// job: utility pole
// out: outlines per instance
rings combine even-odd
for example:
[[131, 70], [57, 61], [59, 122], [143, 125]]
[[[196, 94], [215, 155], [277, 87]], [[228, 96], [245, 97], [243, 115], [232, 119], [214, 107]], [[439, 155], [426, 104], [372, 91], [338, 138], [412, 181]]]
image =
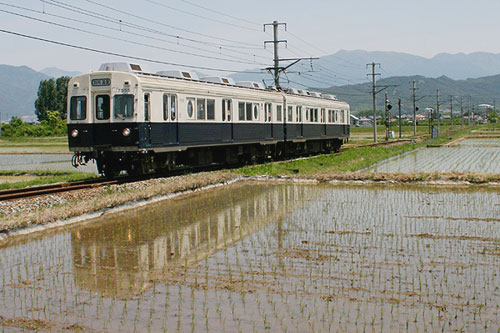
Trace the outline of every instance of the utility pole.
[[273, 43], [274, 45], [274, 67], [272, 68], [274, 72], [274, 80], [275, 86], [279, 91], [280, 89], [279, 78], [281, 69], [279, 63], [280, 65], [280, 61], [278, 52], [279, 48], [278, 47], [280, 43], [287, 43], [287, 41], [285, 40], [279, 40], [278, 37], [278, 31], [279, 25], [284, 25], [285, 27], [285, 32], [286, 30], [286, 23], [280, 23], [277, 21], [273, 21], [273, 23], [269, 24], [264, 24], [264, 32], [267, 25], [268, 26], [273, 26], [274, 37], [274, 41], [266, 41], [264, 42], [264, 46], [268, 43]]
[[453, 96], [450, 95], [450, 122], [451, 120], [450, 125], [450, 130], [453, 130]]
[[463, 109], [463, 98], [461, 98], [460, 101], [461, 118], [461, 128], [465, 127], [464, 126]]
[[413, 110], [413, 118], [414, 132], [414, 136], [418, 135], [417, 134], [417, 130], [416, 113], [416, 90], [417, 90], [416, 86], [416, 82], [417, 81], [413, 80], [412, 94]]
[[439, 108], [440, 104], [439, 97], [439, 90], [437, 90], [436, 93], [437, 102], [436, 103], [437, 121], [437, 129], [438, 135], [439, 137], [440, 123], [440, 112]]
[[385, 93], [384, 96], [384, 101], [385, 119], [385, 141], [388, 141], [389, 137], [389, 130], [388, 126], [389, 124], [388, 107], [387, 93]]
[[0, 110], [0, 138], [2, 134], [2, 114]]
[[373, 130], [374, 142], [377, 142], [377, 130], [376, 109], [376, 76], [381, 74], [375, 72], [375, 68], [378, 64], [379, 68], [380, 66], [381, 65], [373, 62], [371, 64], [367, 64], [367, 67], [370, 66], [372, 67], [372, 73], [367, 75], [373, 76], [372, 77], [372, 100], [373, 106], [372, 104], [373, 110]]
[[472, 125], [471, 124], [471, 116], [472, 102], [472, 98], [470, 94], [469, 96], [469, 100], [468, 117], [468, 126]]
[[398, 104], [399, 120], [399, 137], [401, 140], [402, 136], [402, 128], [401, 111], [401, 98], [399, 98], [398, 100]]

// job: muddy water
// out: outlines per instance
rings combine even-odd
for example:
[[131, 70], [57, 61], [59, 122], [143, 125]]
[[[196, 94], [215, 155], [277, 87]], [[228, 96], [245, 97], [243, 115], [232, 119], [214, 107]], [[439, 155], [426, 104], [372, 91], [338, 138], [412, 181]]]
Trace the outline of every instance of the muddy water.
[[419, 150], [388, 161], [375, 166], [367, 171], [388, 173], [399, 172], [469, 172], [492, 173], [496, 174], [500, 173], [500, 139], [469, 139], [458, 143], [450, 147], [428, 148]]
[[97, 173], [97, 165], [91, 162], [86, 166], [82, 166], [76, 169], [71, 165], [72, 154], [0, 154], [0, 170], [13, 170], [32, 171], [36, 170], [47, 171], [76, 171], [92, 173]]
[[16, 323], [36, 320], [53, 330], [68, 327], [109, 331], [153, 331], [168, 330], [195, 331], [262, 331], [268, 329], [280, 331], [378, 330], [435, 330], [496, 331], [500, 326], [500, 281], [498, 270], [500, 262], [500, 194], [491, 190], [463, 190], [404, 187], [351, 186], [347, 187], [280, 184], [241, 184], [105, 218], [92, 224], [36, 238], [20, 240], [0, 248], [0, 308], [4, 327], [10, 328]]

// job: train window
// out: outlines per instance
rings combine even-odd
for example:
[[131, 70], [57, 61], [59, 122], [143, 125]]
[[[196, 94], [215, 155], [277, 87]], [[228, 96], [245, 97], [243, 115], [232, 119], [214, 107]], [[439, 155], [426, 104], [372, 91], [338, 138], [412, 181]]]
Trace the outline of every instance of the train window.
[[254, 120], [258, 120], [259, 118], [259, 106], [258, 104], [254, 104]]
[[114, 114], [115, 118], [122, 118], [120, 119], [128, 118], [132, 117], [134, 113], [134, 95], [128, 94], [125, 94], [121, 95], [115, 95], [114, 98]]
[[222, 120], [225, 121], [226, 119], [226, 114], [227, 116], [227, 121], [231, 121], [231, 100], [223, 99], [222, 102]]
[[309, 108], [305, 108], [306, 121], [309, 121]]
[[207, 113], [207, 119], [210, 120], [215, 120], [215, 100], [211, 99], [207, 99], [207, 109], [206, 107]]
[[225, 121], [226, 117], [225, 118], [226, 112], [226, 100], [223, 99], [222, 102], [222, 121]]
[[72, 96], [70, 102], [70, 119], [73, 120], [84, 120], [86, 117], [86, 97], [84, 96]]
[[297, 120], [298, 122], [302, 122], [302, 106], [298, 106], [297, 109]]
[[245, 120], [245, 103], [243, 102], [239, 102], [238, 106], [239, 112], [239, 120], [241, 121]]
[[97, 95], [95, 100], [96, 104], [95, 106], [96, 118], [99, 120], [108, 120], [110, 117], [110, 99], [109, 95]]
[[288, 122], [292, 122], [293, 120], [293, 106], [288, 106], [288, 111], [287, 120]]
[[325, 110], [323, 107], [321, 110], [321, 123], [324, 123], [325, 121]]
[[277, 105], [277, 121], [282, 121], [282, 105]]
[[195, 99], [193, 98], [188, 98], [187, 101], [187, 114], [189, 119], [193, 119], [194, 117], [194, 107]]
[[266, 103], [265, 106], [265, 121], [270, 122], [272, 121], [272, 104], [270, 103]]
[[309, 119], [310, 117], [310, 122], [314, 122], [314, 109], [312, 108], [310, 109], [309, 110], [310, 115]]
[[246, 103], [246, 120], [250, 121], [251, 119], [252, 121], [252, 103]]
[[144, 119], [145, 121], [149, 121], [150, 119], [150, 95], [151, 94], [148, 93], [144, 94]]
[[163, 120], [166, 121], [168, 120], [168, 96], [169, 95], [165, 94], [163, 96]]
[[175, 95], [171, 95], [170, 97], [170, 101], [171, 119], [172, 121], [176, 119], [176, 97]]
[[328, 121], [330, 124], [331, 120], [331, 110], [328, 110]]
[[204, 120], [206, 116], [205, 107], [205, 99], [197, 99], [197, 119], [200, 120]]

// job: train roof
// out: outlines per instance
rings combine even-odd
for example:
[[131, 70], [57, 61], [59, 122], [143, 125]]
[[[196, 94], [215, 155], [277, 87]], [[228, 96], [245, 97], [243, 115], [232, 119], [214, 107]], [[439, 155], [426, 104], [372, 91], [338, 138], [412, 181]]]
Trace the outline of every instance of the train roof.
[[[124, 62], [111, 62], [109, 63], [104, 63], [99, 67], [99, 71], [110, 71], [130, 73], [141, 75], [148, 77], [170, 78], [198, 82], [214, 84], [226, 86], [236, 87], [248, 89], [272, 91], [277, 92], [276, 87], [266, 87], [261, 83], [253, 81], [241, 81], [235, 82], [232, 78], [220, 76], [208, 76], [199, 78], [197, 74], [193, 71], [185, 70], [175, 70], [159, 71], [155, 73], [145, 73], [140, 65]], [[289, 95], [294, 95], [298, 96], [330, 100], [345, 103], [347, 102], [339, 101], [335, 95], [328, 94], [324, 94], [317, 92], [311, 92], [307, 90], [290, 87], [284, 90], [283, 92]]]

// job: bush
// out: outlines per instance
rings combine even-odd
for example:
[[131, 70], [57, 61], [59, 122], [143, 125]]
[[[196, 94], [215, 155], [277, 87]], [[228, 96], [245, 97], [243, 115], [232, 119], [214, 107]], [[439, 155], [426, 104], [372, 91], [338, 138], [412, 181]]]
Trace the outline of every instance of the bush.
[[53, 136], [67, 136], [67, 129], [65, 120], [60, 119], [57, 111], [47, 111], [47, 116], [48, 120], [42, 120], [40, 124], [33, 124], [25, 123], [20, 117], [13, 117], [9, 124], [2, 124], [2, 136], [7, 137], [11, 137], [32, 136], [36, 137]]

